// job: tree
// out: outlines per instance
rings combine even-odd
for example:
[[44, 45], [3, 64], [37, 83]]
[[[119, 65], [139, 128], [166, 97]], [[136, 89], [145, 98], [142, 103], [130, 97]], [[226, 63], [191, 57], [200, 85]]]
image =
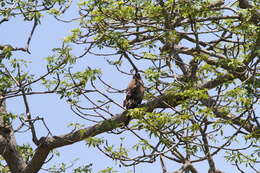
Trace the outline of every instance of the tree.
[[[2, 26], [18, 17], [33, 24], [25, 45], [19, 48], [15, 45], [5, 44], [0, 45], [1, 74], [0, 78], [1, 108], [0, 134], [1, 172], [24, 173], [36, 173], [42, 168], [51, 152], [57, 148], [85, 140], [88, 146], [97, 148], [109, 158], [119, 161], [123, 166], [131, 166], [144, 163], [153, 163], [159, 159], [163, 172], [190, 172], [195, 173], [200, 172], [194, 164], [206, 162], [205, 170], [211, 173], [226, 172], [216, 165], [214, 157], [221, 155], [233, 168], [233, 172], [258, 172], [260, 150], [259, 145], [260, 128], [259, 115], [259, 93], [260, 79], [259, 64], [260, 30], [259, 25], [260, 19], [259, 4], [257, 0], [220, 1], [156, 0], [96, 0], [80, 1], [76, 8], [71, 1], [61, 0], [34, 0], [24, 1], [2, 0], [0, 11], [1, 15], [0, 22]], [[63, 41], [61, 47], [52, 49], [54, 54], [45, 58], [47, 63], [45, 74], [35, 74], [25, 67], [30, 59], [19, 58], [16, 52], [33, 53], [31, 42], [34, 38], [35, 30], [49, 14], [59, 21], [69, 23], [78, 22], [78, 26]], [[28, 98], [31, 94], [42, 96], [55, 93], [71, 107], [72, 116], [79, 116], [85, 121], [81, 124], [71, 123], [76, 129], [64, 135], [57, 134], [49, 129], [44, 117], [31, 114]], [[146, 91], [143, 103], [136, 108], [127, 110], [121, 106], [124, 97], [122, 88], [117, 88], [118, 83], [112, 83], [102, 71], [117, 70], [112, 77], [123, 78], [128, 75], [130, 80], [134, 70], [139, 72], [143, 78]], [[137, 141], [132, 147], [122, 141], [118, 147], [112, 147], [108, 138], [99, 139], [97, 135], [109, 132], [116, 136], [126, 133], [135, 137]], [[13, 114], [4, 107], [9, 98], [21, 98], [26, 111], [19, 114]], [[17, 145], [16, 139], [21, 129], [31, 134], [32, 145]], [[66, 22], [62, 17], [70, 8], [78, 11], [78, 16]], [[49, 133], [40, 137], [37, 128], [38, 123], [43, 124]], [[76, 168], [73, 172], [91, 172], [91, 164]], [[106, 60], [107, 64], [95, 69], [90, 62]], [[166, 169], [169, 164], [177, 165], [173, 170]], [[64, 172], [65, 166], [57, 170], [48, 171]], [[128, 117], [132, 118], [130, 124], [125, 127]], [[88, 65], [82, 70], [81, 65], [83, 61]], [[101, 172], [114, 172], [109, 168]]]

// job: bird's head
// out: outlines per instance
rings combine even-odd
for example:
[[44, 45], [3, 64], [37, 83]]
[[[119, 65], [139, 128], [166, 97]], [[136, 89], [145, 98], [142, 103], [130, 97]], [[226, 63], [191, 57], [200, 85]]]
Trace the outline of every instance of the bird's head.
[[133, 79], [139, 79], [137, 80], [141, 79], [141, 77], [139, 73], [135, 73], [137, 74], [134, 74]]

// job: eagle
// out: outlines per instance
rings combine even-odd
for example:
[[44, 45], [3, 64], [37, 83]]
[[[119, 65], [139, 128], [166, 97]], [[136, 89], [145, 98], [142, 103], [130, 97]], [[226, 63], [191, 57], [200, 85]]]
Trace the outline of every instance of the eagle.
[[133, 78], [130, 82], [126, 90], [126, 97], [123, 103], [123, 106], [127, 109], [131, 109], [135, 108], [140, 104], [141, 104], [144, 94], [145, 89], [144, 86], [143, 82], [139, 73], [136, 73], [133, 77]]

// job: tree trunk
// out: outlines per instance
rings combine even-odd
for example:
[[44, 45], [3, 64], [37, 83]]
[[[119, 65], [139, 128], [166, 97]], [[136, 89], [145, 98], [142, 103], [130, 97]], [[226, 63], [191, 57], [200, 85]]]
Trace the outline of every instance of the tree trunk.
[[8, 121], [8, 115], [6, 109], [6, 104], [2, 94], [0, 96], [0, 153], [7, 163], [7, 164], [9, 168], [12, 173], [20, 173], [26, 166], [26, 164], [20, 154], [18, 148], [15, 138], [13, 130], [11, 125]]

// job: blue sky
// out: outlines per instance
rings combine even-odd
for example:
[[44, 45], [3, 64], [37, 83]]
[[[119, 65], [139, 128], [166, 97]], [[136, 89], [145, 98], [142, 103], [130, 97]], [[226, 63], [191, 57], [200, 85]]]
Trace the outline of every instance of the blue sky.
[[[53, 17], [46, 15], [41, 22], [41, 24], [37, 27], [30, 46], [31, 55], [21, 52], [16, 52], [14, 55], [32, 62], [28, 69], [32, 73], [39, 75], [44, 73], [46, 71], [44, 58], [52, 54], [52, 48], [61, 47], [62, 39], [70, 33], [69, 31], [77, 26], [76, 22], [68, 24], [56, 21]], [[43, 117], [54, 135], [59, 135], [70, 132], [71, 128], [67, 127], [70, 122], [83, 122], [80, 118], [72, 114], [68, 105], [64, 100], [60, 100], [58, 96], [54, 95], [34, 95], [29, 97], [30, 108], [33, 116], [39, 116]], [[54, 158], [47, 166], [58, 164], [62, 162], [68, 163], [79, 157], [81, 159], [75, 163], [77, 165], [81, 165], [93, 163], [93, 173], [108, 166], [114, 166], [115, 161], [109, 159], [96, 149], [86, 147], [84, 142], [80, 142], [69, 146], [63, 147], [57, 150], [61, 153], [61, 157]], [[24, 47], [29, 33], [32, 26], [32, 22], [26, 22], [19, 18], [15, 18], [1, 25], [0, 32], [0, 44], [10, 44], [16, 47]], [[104, 76], [104, 78], [108, 78], [110, 83], [123, 90], [130, 78], [126, 76], [120, 78], [115, 75], [116, 71], [105, 65], [105, 60], [99, 57], [89, 57], [83, 60], [77, 68], [82, 69], [91, 64], [91, 67], [102, 68]], [[25, 112], [25, 109], [21, 98], [13, 98], [8, 100], [8, 111], [19, 114]], [[153, 172], [162, 172], [158, 161], [154, 164], [143, 164], [136, 166], [136, 173]], [[216, 159], [216, 165], [222, 170], [226, 172], [230, 172], [229, 164], [226, 163], [219, 155]], [[30, 143], [31, 139], [30, 133], [16, 135], [18, 144], [26, 143]], [[113, 143], [118, 144], [119, 137], [111, 134], [104, 134], [97, 136], [107, 138]], [[44, 136], [47, 132], [42, 124], [38, 123], [37, 125], [38, 137]], [[73, 18], [77, 15], [76, 11], [74, 6], [64, 18]], [[201, 172], [206, 172], [207, 165], [206, 161], [202, 164], [196, 165]], [[171, 162], [165, 166], [171, 171], [176, 170], [176, 166]], [[116, 166], [116, 170], [123, 173], [133, 169], [131, 168], [120, 168]], [[124, 95], [123, 93], [117, 95], [115, 98], [119, 103], [123, 101]], [[123, 134], [132, 145], [136, 139], [127, 135]], [[75, 54], [76, 52], [81, 50], [75, 46], [73, 46]], [[40, 87], [34, 86], [35, 89], [41, 89]], [[44, 173], [46, 171], [40, 171], [40, 173]]]

